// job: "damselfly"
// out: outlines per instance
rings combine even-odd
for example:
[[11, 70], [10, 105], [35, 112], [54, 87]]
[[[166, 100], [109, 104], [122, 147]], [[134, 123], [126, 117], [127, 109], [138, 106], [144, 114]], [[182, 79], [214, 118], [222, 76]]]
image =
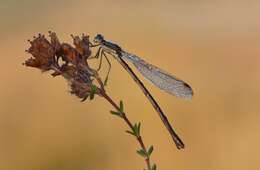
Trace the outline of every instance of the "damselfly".
[[171, 135], [178, 149], [184, 148], [184, 144], [175, 132], [172, 127], [167, 118], [160, 107], [151, 94], [137, 76], [125, 61], [126, 60], [130, 61], [137, 69], [141, 74], [156, 86], [161, 89], [175, 96], [187, 99], [191, 99], [193, 95], [193, 92], [191, 88], [188, 84], [172, 75], [155, 66], [148, 63], [137, 56], [124, 51], [121, 47], [114, 43], [105, 40], [102, 35], [98, 34], [94, 39], [95, 45], [92, 45], [92, 47], [99, 46], [97, 53], [91, 58], [97, 58], [101, 57], [99, 66], [98, 71], [101, 67], [102, 58], [105, 57], [105, 58], [109, 64], [109, 70], [106, 79], [106, 81], [110, 71], [111, 65], [108, 58], [106, 54], [107, 53], [113, 56], [123, 67], [131, 76], [141, 89], [145, 95], [149, 100], [159, 115], [161, 119]]

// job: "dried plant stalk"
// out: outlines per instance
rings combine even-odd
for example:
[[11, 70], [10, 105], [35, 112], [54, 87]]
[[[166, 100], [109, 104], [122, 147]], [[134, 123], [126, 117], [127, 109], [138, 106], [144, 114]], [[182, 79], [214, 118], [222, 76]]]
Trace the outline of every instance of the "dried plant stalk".
[[[124, 110], [123, 102], [121, 100], [118, 106], [106, 92], [104, 84], [102, 80], [99, 75], [97, 70], [91, 68], [88, 63], [87, 60], [91, 55], [89, 36], [84, 34], [80, 37], [71, 35], [73, 42], [74, 46], [67, 43], [60, 43], [60, 42], [57, 36], [54, 32], [49, 31], [50, 42], [47, 40], [44, 35], [40, 34], [32, 40], [28, 40], [30, 44], [29, 49], [25, 51], [29, 53], [33, 56], [28, 59], [23, 63], [25, 66], [32, 67], [39, 69], [43, 72], [52, 71], [51, 75], [54, 77], [58, 76], [62, 76], [69, 82], [71, 95], [72, 94], [84, 101], [87, 99], [93, 100], [95, 95], [102, 97], [108, 101], [117, 111], [111, 111], [112, 114], [117, 116], [124, 120], [130, 129], [126, 132], [134, 136], [137, 140], [141, 148], [140, 150], [136, 150], [138, 154], [145, 158], [148, 170], [156, 170], [156, 164], [152, 165], [150, 161], [150, 157], [153, 151], [153, 145], [148, 148], [144, 145], [143, 138], [141, 137], [140, 128], [141, 124], [137, 123], [133, 124], [128, 118]], [[97, 82], [96, 84], [93, 82]]]

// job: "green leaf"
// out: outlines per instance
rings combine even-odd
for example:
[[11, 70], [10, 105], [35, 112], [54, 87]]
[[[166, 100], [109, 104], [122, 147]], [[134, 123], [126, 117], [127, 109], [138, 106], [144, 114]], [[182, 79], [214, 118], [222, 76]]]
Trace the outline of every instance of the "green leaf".
[[140, 121], [137, 125], [136, 122], [133, 127], [133, 131], [136, 137], [139, 137], [140, 135], [140, 128], [141, 124]]
[[140, 131], [141, 123], [139, 122], [137, 126], [138, 134], [139, 135], [140, 135]]
[[136, 124], [134, 124], [133, 129], [133, 131], [136, 137], [138, 137], [138, 135], [139, 137], [137, 128]]
[[94, 96], [97, 90], [97, 87], [94, 85], [91, 86], [90, 96], [90, 100], [93, 100], [94, 98]]
[[71, 77], [70, 75], [64, 72], [63, 74], [62, 74], [65, 79], [69, 80]]
[[152, 167], [152, 170], [156, 170], [157, 168], [155, 163]]
[[122, 117], [121, 113], [119, 112], [114, 111], [110, 111], [110, 113], [117, 116]]
[[126, 129], [126, 133], [128, 133], [134, 136], [136, 136], [134, 132], [127, 130]]
[[93, 100], [94, 98], [94, 93], [91, 93], [90, 96], [90, 100]]
[[120, 104], [120, 110], [123, 114], [124, 110], [123, 101], [121, 99]]
[[107, 76], [104, 82], [104, 86], [107, 86], [108, 78], [108, 76]]
[[83, 102], [86, 100], [88, 100], [86, 99], [90, 96], [88, 95], [87, 95], [80, 101]]
[[141, 156], [145, 158], [147, 157], [147, 156], [146, 152], [142, 149], [138, 150], [137, 149], [137, 153]]
[[147, 152], [148, 155], [150, 156], [152, 154], [153, 150], [153, 146], [150, 146], [150, 147]]

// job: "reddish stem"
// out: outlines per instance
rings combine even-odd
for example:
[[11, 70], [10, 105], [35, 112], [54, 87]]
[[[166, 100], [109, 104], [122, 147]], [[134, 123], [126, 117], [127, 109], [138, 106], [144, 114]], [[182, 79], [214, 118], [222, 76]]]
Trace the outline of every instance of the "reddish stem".
[[[121, 115], [124, 121], [125, 121], [132, 131], [134, 130], [134, 126], [133, 125], [127, 117], [125, 113], [126, 112], [121, 112], [120, 108], [119, 107], [106, 93], [106, 92], [101, 90], [101, 96], [103, 96], [117, 111], [122, 113], [122, 115]], [[142, 138], [140, 134], [139, 136], [136, 137], [137, 140], [143, 150], [147, 153], [147, 150], [145, 146]], [[148, 170], [151, 170], [151, 165], [149, 156], [147, 156], [145, 160], [147, 165]]]

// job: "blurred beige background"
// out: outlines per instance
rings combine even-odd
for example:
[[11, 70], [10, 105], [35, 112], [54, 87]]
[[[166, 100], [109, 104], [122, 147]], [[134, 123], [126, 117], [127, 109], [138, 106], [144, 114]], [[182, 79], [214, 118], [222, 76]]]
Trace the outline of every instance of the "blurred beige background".
[[75, 97], [68, 93], [69, 89], [66, 82], [61, 78], [53, 78], [48, 74], [41, 74], [39, 70], [26, 68], [20, 64], [30, 56], [23, 51], [28, 47], [27, 39], [40, 32], [47, 34], [48, 30], [56, 31], [61, 41], [71, 42], [70, 34], [89, 33], [92, 38], [98, 33], [104, 34], [106, 38], [120, 44], [123, 48], [168, 71], [188, 82], [194, 88], [195, 94], [193, 101], [185, 101], [166, 94], [142, 79], [152, 92], [186, 144], [186, 149], [180, 152], [176, 149], [167, 132], [153, 108], [127, 73], [111, 58], [113, 66], [109, 81], [108, 92], [117, 101], [122, 99], [125, 103], [126, 110], [132, 121], [142, 121], [142, 131], [146, 145], [154, 144], [155, 149], [152, 159], [158, 166], [158, 170], [256, 170], [260, 169], [259, 147], [260, 137], [260, 117], [259, 113], [260, 79], [259, 72], [260, 56], [260, 2], [256, 0], [223, 1], [182, 1], [178, 0], [170, 1], [92, 1], [84, 0], [66, 1], [0, 0], [0, 49], [1, 53], [0, 72], [1, 79], [0, 90], [0, 170], [98, 170], [102, 169], [111, 170], [125, 170], [142, 169], [145, 165], [143, 160], [135, 152], [138, 146], [135, 140], [124, 132], [126, 125], [120, 120], [109, 114], [112, 108], [103, 98], [97, 98], [93, 101], [82, 103]]

